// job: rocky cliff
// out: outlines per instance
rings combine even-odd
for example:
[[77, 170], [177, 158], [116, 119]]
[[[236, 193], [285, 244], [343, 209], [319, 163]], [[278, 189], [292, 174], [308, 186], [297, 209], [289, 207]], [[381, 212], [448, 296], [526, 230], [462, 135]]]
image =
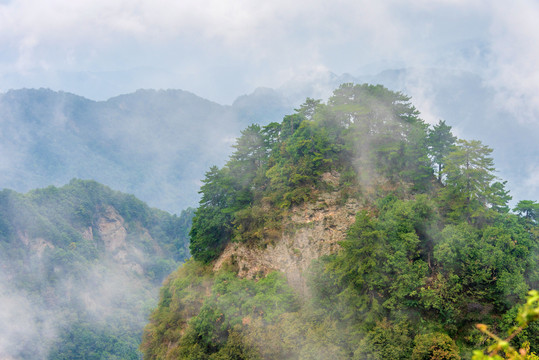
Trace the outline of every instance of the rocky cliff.
[[[340, 241], [344, 240], [347, 231], [354, 220], [356, 214], [360, 207], [358, 199], [351, 198], [342, 204], [340, 191], [334, 190], [326, 192], [318, 193], [316, 200], [293, 207], [287, 214], [283, 220], [281, 233], [274, 240], [262, 246], [255, 246], [243, 243], [233, 242], [228, 244], [213, 266], [213, 271], [218, 271], [224, 267], [231, 265], [237, 269], [238, 276], [251, 279], [261, 278], [273, 271], [283, 272], [291, 286], [303, 294], [307, 291], [304, 273], [314, 259], [336, 252]], [[338, 185], [340, 175], [336, 172], [322, 174], [322, 179], [326, 182], [334, 185]]]

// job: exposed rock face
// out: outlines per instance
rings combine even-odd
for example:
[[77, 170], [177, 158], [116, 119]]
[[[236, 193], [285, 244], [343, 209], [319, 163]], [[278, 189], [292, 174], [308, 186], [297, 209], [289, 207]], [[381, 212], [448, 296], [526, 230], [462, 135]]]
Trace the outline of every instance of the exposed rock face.
[[107, 206], [105, 210], [98, 220], [97, 224], [99, 233], [105, 245], [106, 250], [110, 253], [127, 248], [125, 240], [128, 232], [124, 226], [124, 220], [113, 207]]
[[[354, 220], [360, 206], [357, 200], [351, 199], [344, 204], [337, 204], [339, 192], [322, 193], [316, 202], [309, 203], [293, 208], [288, 218], [284, 220], [283, 229], [280, 239], [263, 248], [242, 243], [229, 243], [214, 265], [214, 270], [219, 270], [226, 264], [232, 264], [238, 268], [240, 277], [254, 278], [274, 270], [279, 270], [286, 274], [290, 284], [300, 292], [306, 293], [306, 287], [304, 273], [314, 259], [337, 251], [339, 241], [344, 240], [346, 232]], [[335, 176], [331, 177], [325, 174], [323, 178], [326, 182], [335, 181]]]
[[83, 230], [82, 234], [81, 234], [84, 239], [88, 241], [93, 241], [93, 229], [90, 225], [89, 227]]
[[38, 257], [41, 257], [46, 248], [54, 249], [54, 245], [48, 241], [41, 237], [35, 238], [30, 238], [26, 232], [17, 231], [17, 234], [21, 242], [37, 254]]
[[[114, 260], [126, 269], [142, 276], [143, 272], [142, 264], [144, 256], [141, 250], [127, 243], [127, 225], [121, 215], [111, 206], [106, 206], [98, 218], [94, 227], [90, 226], [81, 230], [81, 234], [82, 238], [88, 241], [94, 241], [94, 233], [99, 236], [104, 243], [106, 254], [110, 255]], [[26, 232], [20, 230], [16, 232], [20, 241], [35, 254], [40, 258], [47, 247], [54, 250], [55, 246], [49, 241], [41, 237], [34, 238], [29, 236]], [[152, 238], [147, 229], [141, 227], [136, 229], [141, 237], [153, 244], [154, 249], [158, 254], [163, 252], [155, 240]]]
[[[130, 248], [126, 242], [127, 232], [125, 221], [113, 207], [107, 206], [97, 222], [97, 226], [99, 234], [105, 245], [105, 248], [110, 255], [127, 269], [141, 275], [143, 274], [143, 267], [138, 263], [130, 260], [130, 258], [142, 258], [142, 252], [135, 248]], [[149, 236], [149, 234], [145, 228], [143, 234]], [[136, 256], [129, 256], [130, 254]]]

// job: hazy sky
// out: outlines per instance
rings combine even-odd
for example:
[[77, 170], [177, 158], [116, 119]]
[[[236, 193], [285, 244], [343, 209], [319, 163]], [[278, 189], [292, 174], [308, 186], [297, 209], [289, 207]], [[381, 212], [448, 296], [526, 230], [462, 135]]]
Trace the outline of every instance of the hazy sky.
[[522, 101], [539, 101], [539, 4], [536, 0], [497, 1], [493, 0], [385, 0], [381, 1], [361, 0], [281, 0], [265, 1], [243, 0], [0, 0], [0, 90], [25, 87], [48, 87], [58, 90], [66, 90], [95, 99], [103, 99], [140, 88], [180, 88], [222, 103], [229, 103], [239, 95], [250, 92], [257, 86], [277, 87], [288, 80], [327, 70], [358, 75], [390, 67], [411, 66], [446, 66], [481, 71], [494, 81], [499, 81], [499, 91], [514, 94], [511, 105], [519, 106]]

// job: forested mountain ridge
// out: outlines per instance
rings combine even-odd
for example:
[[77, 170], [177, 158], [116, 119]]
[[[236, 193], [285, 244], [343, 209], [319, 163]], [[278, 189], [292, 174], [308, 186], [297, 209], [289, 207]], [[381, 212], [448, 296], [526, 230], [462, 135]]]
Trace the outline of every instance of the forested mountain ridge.
[[152, 206], [176, 213], [198, 202], [197, 191], [206, 168], [213, 164], [223, 164], [234, 139], [254, 117], [263, 124], [281, 117], [291, 108], [280, 95], [269, 89], [259, 89], [252, 94], [243, 96], [230, 106], [221, 105], [181, 90], [140, 90], [134, 93], [117, 96], [106, 101], [94, 101], [72, 94], [44, 89], [20, 89], [0, 94], [0, 186], [22, 192], [50, 185], [62, 186], [72, 178], [92, 179], [118, 190], [134, 194]]
[[157, 291], [163, 279], [188, 256], [188, 232], [191, 224], [192, 210], [186, 210], [179, 217], [150, 207], [133, 196], [114, 191], [94, 181], [74, 180], [60, 188], [52, 186], [22, 194], [9, 190], [0, 191], [0, 302], [2, 309], [0, 319], [3, 324], [13, 324], [0, 329], [0, 357], [22, 359], [138, 359], [140, 355], [137, 350], [142, 328], [149, 309], [155, 304]]
[[[432, 359], [471, 359], [471, 349], [485, 347], [489, 340], [473, 326], [480, 321], [501, 332], [512, 327], [515, 315], [528, 290], [539, 286], [539, 245], [537, 221], [539, 206], [536, 201], [520, 201], [512, 214], [507, 204], [511, 198], [501, 180], [495, 177], [491, 149], [478, 141], [457, 139], [443, 120], [429, 128], [407, 97], [380, 86], [343, 84], [326, 103], [309, 98], [293, 115], [285, 116], [282, 122], [264, 126], [252, 125], [243, 131], [228, 162], [223, 168], [211, 167], [201, 188], [202, 198], [193, 220], [190, 248], [193, 258], [165, 281], [159, 304], [145, 330], [141, 349], [146, 359]], [[532, 325], [513, 340], [519, 346], [527, 341], [532, 351], [538, 352], [537, 325]]]

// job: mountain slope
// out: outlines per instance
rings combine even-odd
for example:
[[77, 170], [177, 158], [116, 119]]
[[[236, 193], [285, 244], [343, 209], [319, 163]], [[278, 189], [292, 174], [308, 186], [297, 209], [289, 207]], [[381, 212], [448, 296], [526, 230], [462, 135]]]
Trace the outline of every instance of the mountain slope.
[[0, 318], [3, 324], [12, 324], [1, 329], [0, 357], [23, 359], [110, 358], [139, 359], [137, 348], [141, 331], [149, 308], [155, 303], [157, 290], [163, 278], [188, 256], [187, 237], [193, 211], [185, 211], [179, 217], [151, 208], [133, 196], [114, 191], [93, 181], [72, 180], [69, 184], [60, 188], [52, 187], [35, 190], [23, 195], [10, 190], [0, 191], [0, 308]]
[[95, 102], [72, 94], [41, 89], [11, 90], [0, 96], [0, 187], [24, 191], [53, 184], [58, 186], [66, 183], [72, 178], [91, 178], [119, 190], [135, 194], [155, 207], [178, 213], [183, 209], [196, 203], [199, 182], [208, 166], [224, 163], [233, 140], [244, 126], [256, 119], [267, 123], [276, 115], [279, 119], [290, 107], [281, 96], [269, 90], [262, 90], [242, 97], [232, 106], [223, 106], [182, 90], [140, 90], [132, 94], [123, 95], [104, 101]]
[[[471, 349], [483, 347], [485, 340], [473, 326], [481, 321], [501, 330], [508, 329], [528, 289], [539, 285], [539, 232], [536, 219], [510, 214], [507, 204], [510, 197], [493, 173], [492, 150], [477, 141], [459, 140], [451, 134], [451, 128], [442, 122], [428, 128], [406, 96], [379, 86], [344, 84], [324, 103], [309, 99], [294, 114], [264, 127], [253, 125], [243, 131], [228, 162], [223, 168], [211, 167], [201, 188], [202, 198], [192, 223], [190, 248], [193, 258], [164, 281], [158, 306], [145, 329], [141, 349], [146, 359], [198, 358], [207, 359], [428, 359], [437, 354], [438, 359], [471, 358]], [[535, 324], [514, 340], [518, 346], [529, 340], [532, 351], [539, 351]]]

